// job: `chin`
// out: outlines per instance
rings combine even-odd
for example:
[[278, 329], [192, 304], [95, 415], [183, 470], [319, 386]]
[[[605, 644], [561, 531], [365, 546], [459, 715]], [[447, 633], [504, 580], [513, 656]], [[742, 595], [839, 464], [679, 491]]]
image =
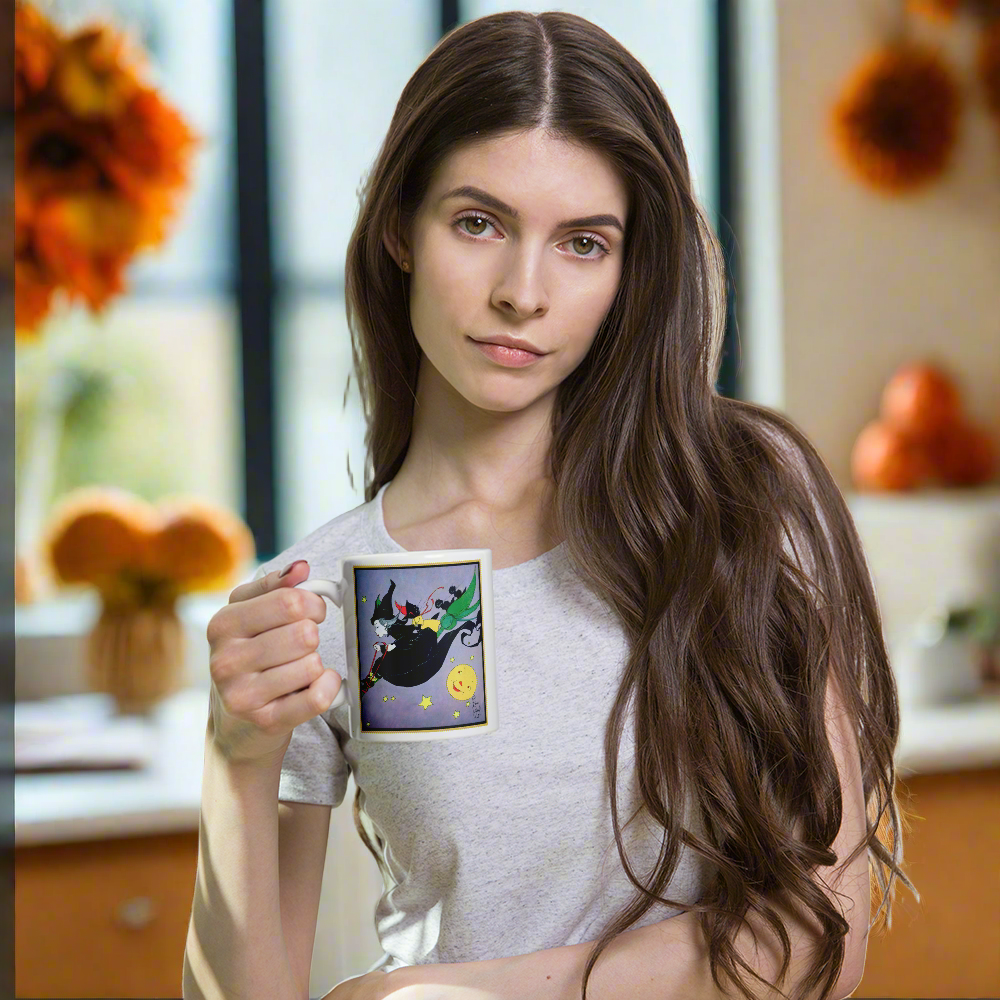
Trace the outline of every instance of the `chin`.
[[547, 394], [534, 391], [511, 391], [509, 384], [505, 387], [499, 387], [495, 394], [485, 394], [481, 392], [462, 394], [467, 402], [481, 410], [493, 413], [512, 413], [524, 410], [536, 403]]

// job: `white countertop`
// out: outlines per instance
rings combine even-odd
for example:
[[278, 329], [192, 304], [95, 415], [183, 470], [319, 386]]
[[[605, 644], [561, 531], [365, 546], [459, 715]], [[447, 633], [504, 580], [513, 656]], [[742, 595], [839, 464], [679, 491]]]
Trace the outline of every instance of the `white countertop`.
[[[149, 720], [128, 719], [127, 725], [130, 737], [138, 728], [145, 732], [149, 766], [133, 771], [95, 771], [14, 774], [14, 825], [15, 845], [197, 830], [203, 766], [204, 735], [208, 719], [208, 688], [187, 688], [161, 702]], [[44, 700], [59, 709], [60, 717], [110, 713], [110, 698], [98, 693]], [[15, 702], [15, 728], [19, 704]]]
[[1000, 694], [993, 693], [969, 702], [923, 708], [902, 707], [900, 734], [895, 760], [898, 776], [905, 778], [911, 775], [977, 769], [1000, 766]]
[[[14, 828], [15, 846], [198, 830], [208, 689], [191, 687], [161, 702], [151, 720], [128, 723], [146, 731], [150, 764], [141, 770], [14, 775]], [[923, 709], [903, 709], [896, 763], [898, 776], [1000, 766], [1000, 694], [991, 694], [969, 703]], [[58, 719], [108, 713], [110, 701], [104, 695], [88, 694], [59, 698]], [[42, 702], [24, 704], [28, 715], [36, 714]]]

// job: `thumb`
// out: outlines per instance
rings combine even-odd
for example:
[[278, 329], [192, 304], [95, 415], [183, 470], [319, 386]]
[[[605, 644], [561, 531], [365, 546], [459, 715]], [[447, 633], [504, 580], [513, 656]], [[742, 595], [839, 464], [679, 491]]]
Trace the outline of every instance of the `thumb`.
[[237, 587], [230, 596], [230, 603], [250, 599], [283, 587], [294, 587], [309, 577], [309, 564], [305, 559], [292, 562], [282, 570], [265, 573], [262, 566], [252, 580]]

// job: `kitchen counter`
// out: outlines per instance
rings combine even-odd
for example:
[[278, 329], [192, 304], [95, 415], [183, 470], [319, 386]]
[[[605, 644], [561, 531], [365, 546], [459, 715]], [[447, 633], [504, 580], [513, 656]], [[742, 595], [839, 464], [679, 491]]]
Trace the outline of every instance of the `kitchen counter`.
[[[15, 846], [194, 830], [198, 829], [205, 729], [207, 724], [209, 689], [189, 687], [162, 701], [148, 719], [131, 718], [121, 723], [121, 730], [128, 735], [118, 745], [127, 744], [133, 753], [140, 749], [149, 764], [141, 769], [14, 774], [14, 824]], [[79, 694], [45, 700], [63, 720], [111, 716], [111, 698], [100, 694]], [[15, 702], [15, 729], [21, 704]], [[32, 713], [41, 703], [30, 703]]]
[[[204, 737], [208, 708], [208, 688], [190, 687], [162, 701], [151, 718], [126, 722], [142, 739], [148, 752], [148, 766], [135, 771], [16, 774], [14, 791], [15, 846], [194, 830], [198, 828]], [[973, 702], [925, 709], [903, 709], [896, 763], [898, 776], [1000, 766], [1000, 694], [990, 693]], [[73, 718], [109, 714], [111, 701], [104, 695], [87, 694], [47, 700], [62, 723]], [[37, 714], [42, 703], [26, 704], [28, 715]], [[15, 719], [20, 706], [15, 702]]]

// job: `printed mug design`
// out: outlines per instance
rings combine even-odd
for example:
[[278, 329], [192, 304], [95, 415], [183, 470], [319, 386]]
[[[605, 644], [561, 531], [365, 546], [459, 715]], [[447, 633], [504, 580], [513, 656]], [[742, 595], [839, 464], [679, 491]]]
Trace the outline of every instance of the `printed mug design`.
[[477, 561], [451, 564], [380, 567], [354, 566], [362, 731], [367, 732], [404, 732], [467, 728], [487, 725], [487, 715], [481, 597], [481, 566]]

